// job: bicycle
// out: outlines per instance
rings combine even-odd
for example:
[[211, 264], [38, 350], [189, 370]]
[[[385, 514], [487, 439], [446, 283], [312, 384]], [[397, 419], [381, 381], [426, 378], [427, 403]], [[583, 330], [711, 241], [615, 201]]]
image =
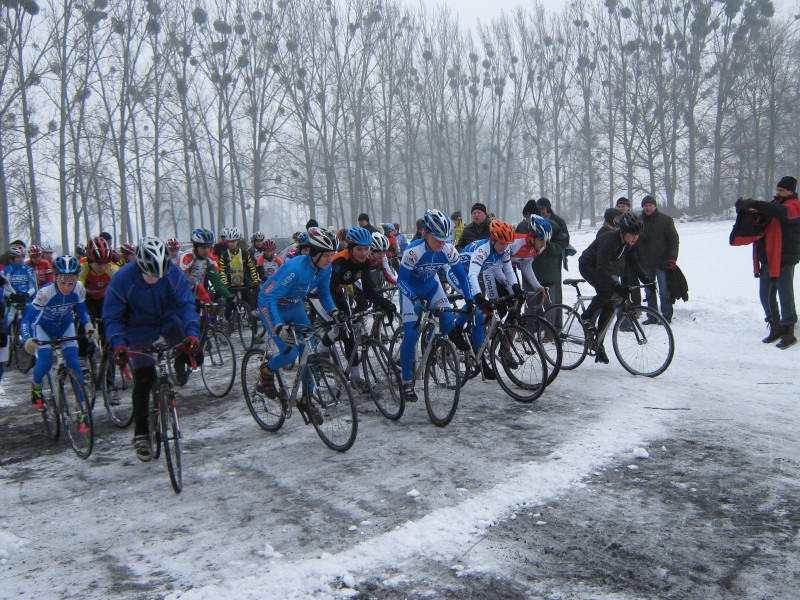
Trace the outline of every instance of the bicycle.
[[93, 450], [94, 438], [94, 428], [88, 391], [78, 372], [65, 364], [62, 347], [65, 343], [78, 340], [77, 335], [43, 341], [35, 341], [40, 346], [48, 345], [55, 349], [56, 360], [54, 365], [56, 374], [54, 382], [52, 368], [45, 376], [42, 383], [42, 394], [44, 402], [42, 410], [42, 416], [46, 433], [51, 440], [58, 440], [62, 425], [73, 450], [80, 458], [87, 459]]
[[[255, 348], [248, 350], [244, 357], [241, 370], [241, 378], [246, 404], [255, 421], [266, 431], [277, 432], [291, 415], [293, 406], [297, 406], [306, 425], [311, 423], [322, 441], [331, 449], [341, 452], [349, 451], [356, 439], [358, 424], [356, 409], [347, 378], [335, 363], [319, 354], [310, 355], [312, 341], [315, 335], [313, 327], [305, 327], [299, 330], [291, 322], [285, 327], [291, 327], [299, 345], [304, 343], [305, 350], [298, 354], [296, 376], [293, 381], [289, 380], [290, 374], [279, 368], [274, 374], [278, 395], [273, 399], [258, 391], [257, 386], [260, 380], [261, 365], [269, 361], [272, 355], [267, 347], [263, 350]], [[331, 321], [324, 324], [326, 328], [333, 325]], [[320, 415], [321, 419], [313, 418], [315, 413]]]
[[[655, 377], [663, 373], [670, 365], [674, 355], [674, 337], [670, 326], [660, 312], [645, 306], [633, 304], [629, 298], [624, 299], [615, 318], [610, 319], [600, 331], [589, 330], [579, 315], [585, 311], [585, 303], [593, 297], [580, 294], [579, 283], [585, 283], [585, 279], [566, 279], [563, 284], [575, 287], [577, 297], [573, 306], [562, 304], [553, 305], [545, 309], [544, 317], [553, 324], [560, 318], [562, 325], [557, 331], [564, 350], [564, 361], [561, 367], [568, 370], [577, 368], [585, 359], [587, 355], [594, 355], [613, 322], [612, 339], [614, 352], [621, 365], [633, 375]], [[645, 288], [646, 286], [629, 286], [630, 290]]]
[[13, 318], [7, 329], [8, 337], [8, 350], [9, 354], [6, 366], [11, 366], [14, 361], [18, 370], [23, 374], [28, 373], [35, 363], [35, 358], [24, 350], [24, 344], [20, 332], [21, 322], [29, 303], [23, 302], [11, 302], [10, 305], [16, 310]]
[[[203, 326], [199, 340], [203, 355], [203, 360], [199, 367], [204, 386], [210, 395], [217, 398], [225, 397], [233, 387], [237, 370], [236, 355], [233, 345], [228, 335], [218, 323], [217, 310], [225, 305], [218, 303], [200, 303], [200, 309]], [[185, 377], [181, 378], [174, 372], [172, 360], [168, 362], [168, 368], [171, 379], [175, 385], [182, 386], [187, 383], [190, 371], [186, 371]]]
[[[563, 349], [556, 328], [546, 319], [542, 315], [533, 313], [522, 314], [523, 305], [518, 305], [508, 311], [505, 322], [510, 325], [519, 325], [533, 335], [544, 353], [548, 366], [546, 385], [550, 385], [555, 379], [560, 371], [563, 359]], [[526, 292], [526, 298], [531, 299], [543, 294], [539, 292]]]
[[[414, 380], [423, 379], [426, 410], [430, 421], [438, 427], [445, 427], [451, 422], [457, 409], [462, 385], [458, 354], [456, 348], [448, 338], [440, 334], [438, 315], [442, 312], [462, 312], [448, 306], [440, 308], [426, 307], [415, 323], [414, 328], [420, 330], [420, 342], [422, 350], [422, 356], [413, 369]], [[402, 326], [394, 332], [390, 345], [390, 354], [394, 364], [399, 364], [400, 347], [405, 332]]]
[[[362, 372], [370, 395], [378, 410], [388, 419], [397, 421], [401, 418], [405, 408], [405, 400], [401, 391], [401, 383], [400, 372], [396, 369], [387, 348], [379, 341], [384, 320], [388, 317], [388, 322], [392, 322], [391, 316], [380, 310], [374, 309], [352, 314], [346, 325], [352, 333], [354, 341], [353, 351], [344, 365], [335, 344], [330, 347], [330, 354], [343, 373], [349, 373], [354, 364], [356, 355], [360, 351]], [[366, 333], [366, 322], [369, 317], [373, 317], [370, 334]], [[320, 351], [319, 341], [316, 349]]]
[[248, 302], [241, 297], [242, 292], [252, 289], [247, 286], [239, 286], [237, 287], [229, 287], [229, 290], [236, 295], [236, 305], [231, 315], [229, 320], [231, 331], [236, 331], [241, 342], [244, 350], [250, 349], [260, 341], [258, 330], [260, 322], [253, 314], [254, 308], [250, 306]]
[[[151, 456], [156, 460], [160, 457], [162, 444], [164, 449], [170, 480], [175, 493], [182, 492], [182, 456], [180, 442], [182, 436], [179, 424], [178, 413], [179, 399], [172, 386], [167, 364], [175, 349], [160, 338], [145, 350], [128, 350], [129, 355], [149, 356], [155, 361], [156, 377], [148, 403], [148, 438]], [[124, 370], [129, 371], [129, 367], [126, 363]]]

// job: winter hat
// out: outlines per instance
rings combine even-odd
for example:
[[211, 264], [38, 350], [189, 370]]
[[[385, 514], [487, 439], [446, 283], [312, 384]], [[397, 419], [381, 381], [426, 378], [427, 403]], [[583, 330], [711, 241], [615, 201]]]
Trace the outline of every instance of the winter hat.
[[481, 211], [485, 214], [488, 212], [485, 204], [479, 202], [474, 204], [473, 205], [470, 212], [472, 212], [476, 210], [480, 210]]
[[642, 200], [641, 205], [643, 207], [647, 204], [652, 204], [657, 206], [657, 203], [654, 197], [650, 195], [646, 195]]
[[545, 208], [549, 210], [552, 210], [552, 205], [550, 200], [544, 197], [542, 197], [537, 200], [536, 205], [540, 208]]
[[307, 230], [312, 227], [319, 227], [319, 225], [316, 219], [309, 219], [305, 225], [305, 229]]
[[776, 187], [788, 190], [794, 192], [796, 191], [797, 182], [796, 178], [789, 176], [783, 176], [776, 186]]
[[616, 207], [619, 207], [620, 205], [624, 205], [630, 208], [631, 204], [629, 200], [625, 197], [621, 197], [617, 199], [616, 203]]
[[538, 213], [538, 210], [536, 201], [530, 198], [525, 205], [522, 212], [524, 217], [530, 216], [530, 215]]
[[361, 213], [358, 217], [357, 221], [361, 221], [363, 220], [369, 222], [369, 215], [366, 213]]

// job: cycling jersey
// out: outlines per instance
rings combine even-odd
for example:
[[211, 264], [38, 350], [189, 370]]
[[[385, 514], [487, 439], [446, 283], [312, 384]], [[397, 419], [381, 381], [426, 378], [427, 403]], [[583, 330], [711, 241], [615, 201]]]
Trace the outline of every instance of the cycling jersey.
[[13, 263], [6, 266], [2, 273], [2, 277], [8, 282], [4, 289], [4, 294], [7, 298], [11, 293], [26, 294], [30, 297], [36, 294], [38, 287], [35, 273], [31, 267], [23, 263]]
[[390, 284], [395, 285], [397, 284], [397, 273], [391, 268], [387, 254], [385, 254], [380, 262], [375, 260], [374, 256], [370, 255], [368, 259], [371, 267], [375, 271], [381, 271], [384, 277]]
[[34, 264], [32, 260], [25, 261], [25, 264], [31, 267], [36, 276], [37, 282], [37, 287], [41, 288], [43, 286], [48, 283], [52, 283], [54, 280], [54, 276], [51, 263], [45, 259], [40, 259], [38, 264]]
[[98, 274], [90, 267], [89, 263], [82, 263], [78, 280], [85, 289], [87, 299], [94, 299], [98, 300], [104, 298], [109, 283], [111, 279], [119, 270], [117, 266], [110, 263], [105, 264], [102, 272]]
[[202, 259], [195, 254], [194, 251], [187, 251], [179, 258], [179, 266], [181, 270], [187, 278], [191, 286], [192, 290], [198, 298], [204, 301], [210, 301], [206, 288], [206, 280], [210, 281], [216, 293], [225, 299], [231, 298], [232, 294], [222, 280], [217, 264], [210, 258]]
[[38, 291], [22, 321], [20, 331], [24, 341], [36, 336], [36, 326], [41, 328], [52, 337], [62, 336], [69, 326], [74, 325], [74, 314], [77, 310], [80, 323], [84, 326], [89, 323], [89, 316], [85, 306], [86, 293], [82, 284], [77, 282], [73, 290], [67, 295], [62, 294], [55, 283], [46, 285]]
[[434, 252], [429, 249], [423, 238], [410, 243], [403, 255], [398, 272], [397, 283], [402, 295], [412, 301], [422, 294], [419, 292], [431, 289], [431, 280], [438, 284], [436, 277], [439, 271], [449, 266], [453, 272], [456, 281], [460, 282], [460, 287], [465, 290], [465, 298], [472, 300], [472, 295], [465, 270], [461, 264], [458, 253], [454, 246], [448, 242], [440, 252]]
[[[515, 240], [509, 247], [511, 257], [512, 265], [519, 268], [523, 276], [534, 291], [540, 291], [543, 287], [537, 279], [533, 270], [533, 265], [534, 259], [544, 248], [537, 250], [528, 242], [529, 238], [527, 234], [515, 234]], [[498, 264], [490, 269], [492, 275], [499, 281], [503, 283], [508, 287], [507, 280], [502, 269]], [[512, 284], [516, 281], [512, 280]]]
[[273, 275], [284, 262], [281, 258], [273, 254], [272, 259], [266, 259], [263, 254], [258, 256], [256, 265], [259, 276], [262, 281], [265, 281]]
[[219, 262], [219, 266], [222, 282], [229, 287], [238, 287], [250, 285], [254, 285], [259, 283], [258, 275], [254, 264], [249, 255], [243, 252], [241, 248], [237, 248], [236, 250], [226, 249], [218, 256]]
[[[468, 270], [468, 277], [472, 293], [476, 294], [481, 292], [479, 277], [484, 271], [500, 267], [507, 283], [516, 284], [517, 282], [511, 261], [511, 253], [508, 247], [501, 253], [495, 252], [492, 240], [487, 239], [474, 241], [466, 246], [460, 255], [461, 262]], [[448, 278], [455, 288], [463, 293], [464, 288], [460, 284], [457, 278], [448, 273]], [[490, 297], [497, 296], [491, 293]]]
[[379, 295], [370, 274], [371, 266], [368, 259], [361, 263], [357, 263], [352, 257], [351, 250], [347, 249], [334, 255], [331, 265], [331, 291], [337, 307], [349, 313], [349, 304], [343, 291], [344, 287], [355, 284], [357, 280], [361, 282], [361, 288], [354, 288], [356, 303], [356, 310], [364, 310], [367, 300], [385, 309], [390, 302]]

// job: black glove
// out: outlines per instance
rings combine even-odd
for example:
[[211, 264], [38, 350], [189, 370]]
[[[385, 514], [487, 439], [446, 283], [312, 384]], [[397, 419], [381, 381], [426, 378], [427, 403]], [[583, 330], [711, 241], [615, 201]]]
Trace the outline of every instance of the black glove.
[[520, 303], [525, 301], [526, 297], [525, 292], [519, 284], [514, 284], [512, 287], [512, 292], [516, 298]]
[[336, 325], [344, 325], [347, 321], [348, 315], [343, 311], [337, 308], [335, 308], [331, 311], [330, 315], [332, 319]]
[[755, 208], [757, 201], [752, 199], [743, 199], [741, 198], [736, 201], [735, 206], [737, 212], [747, 211]]
[[21, 302], [20, 297], [20, 295], [15, 292], [9, 295], [9, 301], [13, 303], [17, 303]]
[[656, 283], [655, 282], [654, 280], [649, 278], [650, 277], [639, 277], [639, 279], [642, 285], [647, 286], [652, 286]]
[[394, 314], [398, 310], [394, 303], [387, 299], [382, 298], [379, 304], [380, 308], [385, 312], [390, 315]]
[[474, 297], [476, 303], [478, 307], [483, 313], [487, 315], [491, 315], [494, 311], [493, 307], [491, 302], [484, 297], [483, 294], [476, 294]]
[[629, 288], [618, 283], [614, 283], [611, 287], [615, 293], [622, 297], [623, 300], [628, 300], [630, 297], [630, 290]]
[[296, 338], [293, 329], [283, 324], [278, 324], [274, 330], [274, 334], [282, 340], [286, 346], [290, 348], [296, 345]]

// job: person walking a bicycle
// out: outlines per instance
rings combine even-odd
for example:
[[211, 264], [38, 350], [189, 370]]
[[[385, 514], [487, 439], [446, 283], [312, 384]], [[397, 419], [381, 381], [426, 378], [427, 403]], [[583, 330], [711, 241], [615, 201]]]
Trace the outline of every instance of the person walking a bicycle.
[[[337, 308], [331, 295], [331, 263], [338, 243], [333, 235], [321, 228], [313, 227], [307, 231], [310, 252], [306, 255], [299, 255], [283, 264], [263, 285], [258, 296], [258, 307], [259, 315], [266, 329], [270, 333], [279, 351], [261, 366], [260, 381], [255, 390], [271, 399], [278, 398], [278, 390], [275, 384], [275, 371], [293, 363], [301, 351], [305, 352], [305, 341], [296, 339], [294, 327], [307, 327], [312, 323], [304, 307], [303, 299], [316, 289], [320, 304], [330, 317], [343, 325], [347, 316]], [[311, 406], [302, 398], [297, 408], [305, 414], [309, 422], [313, 419], [318, 425], [322, 423], [322, 415], [315, 407]]]
[[[50, 345], [40, 346], [38, 342], [58, 338], [75, 337], [75, 313], [90, 343], [95, 341], [95, 331], [87, 311], [85, 289], [78, 279], [81, 267], [77, 258], [70, 256], [61, 256], [55, 260], [53, 265], [55, 282], [41, 288], [37, 293], [22, 322], [20, 330], [27, 352], [37, 358], [33, 368], [31, 386], [31, 402], [35, 409], [42, 410], [44, 403], [42, 391], [43, 380], [52, 367], [52, 350]], [[78, 358], [78, 344], [76, 339], [62, 344], [62, 352], [67, 366], [71, 368], [83, 379], [82, 369]], [[86, 423], [79, 424], [82, 433], [86, 432]]]
[[133, 442], [137, 458], [144, 462], [151, 460], [148, 436], [148, 398], [156, 378], [156, 371], [153, 357], [142, 353], [160, 336], [177, 349], [176, 362], [188, 363], [194, 356], [201, 362], [199, 318], [189, 282], [178, 267], [171, 263], [167, 248], [163, 241], [152, 237], [145, 237], [139, 242], [135, 261], [125, 265], [109, 283], [103, 310], [107, 341], [113, 346], [115, 359], [120, 366], [129, 363], [134, 372], [134, 386], [132, 392], [135, 429]]
[[[641, 266], [634, 248], [642, 231], [643, 225], [641, 217], [632, 211], [621, 214], [618, 233], [610, 232], [597, 238], [584, 251], [579, 259], [579, 270], [584, 279], [595, 288], [596, 294], [581, 317], [588, 331], [595, 334], [603, 330], [607, 322], [612, 318], [615, 308], [615, 293], [624, 300], [629, 299], [630, 289], [616, 280], [628, 274], [635, 274], [644, 285], [652, 285], [653, 283]], [[597, 339], [595, 361], [608, 364], [609, 360], [603, 346], [603, 340]], [[598, 325], [596, 329], [593, 322], [599, 310], [600, 314]]]

